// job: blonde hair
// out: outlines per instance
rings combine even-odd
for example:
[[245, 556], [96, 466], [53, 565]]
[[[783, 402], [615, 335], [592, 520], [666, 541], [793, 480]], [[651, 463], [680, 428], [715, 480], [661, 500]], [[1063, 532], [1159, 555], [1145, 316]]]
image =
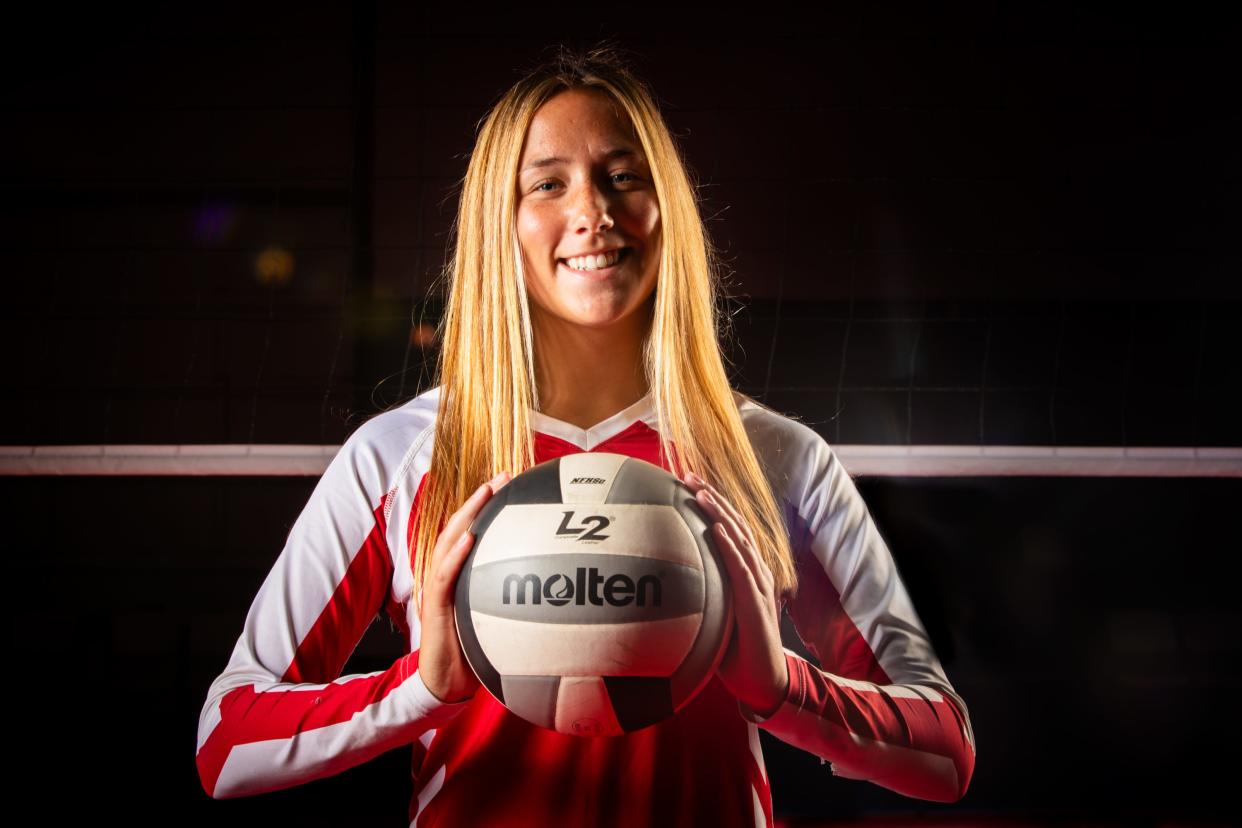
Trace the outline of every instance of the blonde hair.
[[796, 591], [797, 577], [783, 515], [741, 421], [718, 341], [717, 327], [728, 321], [718, 309], [718, 260], [699, 213], [695, 185], [650, 90], [625, 67], [615, 46], [601, 45], [581, 54], [564, 49], [517, 81], [484, 116], [462, 186], [458, 212], [452, 230], [456, 251], [440, 277], [448, 281], [447, 305], [436, 332], [442, 343], [437, 365], [440, 398], [430, 470], [422, 483], [410, 545], [415, 595], [421, 613], [421, 590], [437, 537], [450, 517], [477, 487], [504, 469], [515, 475], [535, 464], [531, 411], [538, 410], [531, 325], [516, 226], [518, 165], [529, 125], [540, 106], [562, 90], [586, 88], [607, 94], [628, 116], [650, 166], [660, 215], [663, 244], [643, 362], [659, 426], [661, 458], [678, 476], [691, 469], [722, 492], [744, 517], [774, 578], [777, 596]]

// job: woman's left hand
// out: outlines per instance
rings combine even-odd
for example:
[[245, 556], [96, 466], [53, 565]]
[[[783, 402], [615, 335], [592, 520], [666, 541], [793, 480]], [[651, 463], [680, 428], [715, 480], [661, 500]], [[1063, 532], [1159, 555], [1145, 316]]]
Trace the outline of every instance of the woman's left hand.
[[741, 514], [712, 486], [692, 472], [683, 478], [712, 522], [711, 530], [724, 559], [731, 584], [735, 622], [731, 640], [717, 672], [723, 684], [735, 697], [761, 717], [773, 715], [784, 699], [789, 685], [789, 676], [780, 634], [780, 610], [777, 603], [771, 570], [761, 556], [749, 526], [744, 524]]

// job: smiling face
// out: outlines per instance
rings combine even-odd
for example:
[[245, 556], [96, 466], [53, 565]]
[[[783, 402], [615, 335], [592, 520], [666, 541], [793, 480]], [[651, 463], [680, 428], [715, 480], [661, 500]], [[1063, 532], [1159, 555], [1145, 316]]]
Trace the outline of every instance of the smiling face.
[[660, 214], [649, 168], [625, 112], [603, 93], [575, 88], [558, 93], [538, 108], [530, 125], [519, 166], [518, 187], [517, 233], [522, 252], [532, 316], [539, 327], [555, 324], [603, 329], [636, 323], [636, 313], [654, 291], [660, 259]]

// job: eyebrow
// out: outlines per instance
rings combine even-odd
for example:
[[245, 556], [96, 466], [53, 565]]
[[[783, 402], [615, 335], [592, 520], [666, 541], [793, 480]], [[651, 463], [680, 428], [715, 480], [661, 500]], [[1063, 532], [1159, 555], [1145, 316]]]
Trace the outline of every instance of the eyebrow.
[[[567, 163], [567, 158], [553, 156], [539, 159], [527, 164], [520, 172], [525, 173], [531, 170], [547, 167], [560, 163]], [[610, 161], [616, 158], [625, 157], [632, 157], [636, 159], [640, 157], [634, 150], [622, 147], [609, 150], [605, 155], [604, 160]]]

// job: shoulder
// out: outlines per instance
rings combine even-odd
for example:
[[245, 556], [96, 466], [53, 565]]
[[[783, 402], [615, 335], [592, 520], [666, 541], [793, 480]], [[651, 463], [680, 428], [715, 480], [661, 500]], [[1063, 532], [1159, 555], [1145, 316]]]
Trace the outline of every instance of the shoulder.
[[792, 503], [800, 503], [811, 487], [840, 468], [826, 439], [805, 423], [777, 411], [750, 397], [735, 390], [734, 395], [743, 424], [758, 458], [774, 490]]
[[780, 465], [804, 463], [813, 460], [825, 460], [832, 451], [826, 439], [805, 423], [777, 411], [744, 394], [735, 390], [734, 395], [743, 424], [757, 452], [762, 455], [760, 459]]
[[826, 440], [817, 432], [803, 422], [781, 413], [734, 389], [733, 394], [744, 425], [753, 439], [757, 436], [797, 448], [806, 448], [818, 445], [828, 446]]
[[373, 416], [348, 436], [333, 462], [334, 466], [341, 465], [358, 475], [368, 484], [381, 485], [386, 491], [410, 465], [414, 458], [430, 448], [439, 403], [440, 387], [436, 386], [423, 392], [399, 406]]
[[402, 404], [373, 416], [356, 429], [345, 442], [359, 446], [380, 447], [407, 442], [410, 436], [421, 433], [435, 424], [440, 396], [440, 386], [436, 386], [421, 393]]

